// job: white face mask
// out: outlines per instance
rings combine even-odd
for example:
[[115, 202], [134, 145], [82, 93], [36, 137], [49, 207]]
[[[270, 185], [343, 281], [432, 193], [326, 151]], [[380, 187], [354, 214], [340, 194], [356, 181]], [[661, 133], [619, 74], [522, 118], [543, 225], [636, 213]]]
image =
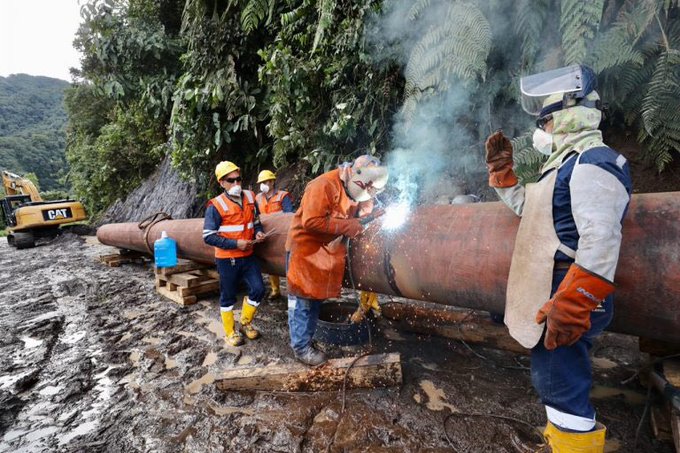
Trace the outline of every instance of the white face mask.
[[241, 194], [242, 189], [240, 185], [234, 185], [236, 186], [233, 186], [226, 192], [230, 195], [236, 197], [240, 196]]
[[533, 145], [536, 150], [545, 155], [551, 155], [552, 153], [553, 138], [552, 134], [548, 133], [541, 129], [537, 128], [533, 135]]
[[265, 194], [269, 192], [270, 188], [269, 185], [263, 183], [261, 184], [260, 185], [260, 191]]

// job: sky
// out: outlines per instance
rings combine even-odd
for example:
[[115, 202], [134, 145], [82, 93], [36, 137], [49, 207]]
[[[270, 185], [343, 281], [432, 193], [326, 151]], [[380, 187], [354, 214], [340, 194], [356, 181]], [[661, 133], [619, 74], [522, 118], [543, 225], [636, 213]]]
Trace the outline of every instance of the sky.
[[11, 74], [21, 73], [51, 77], [70, 81], [69, 67], [79, 67], [80, 54], [73, 48], [72, 43], [80, 21], [80, 4], [85, 0], [0, 0], [0, 76], [6, 77]]

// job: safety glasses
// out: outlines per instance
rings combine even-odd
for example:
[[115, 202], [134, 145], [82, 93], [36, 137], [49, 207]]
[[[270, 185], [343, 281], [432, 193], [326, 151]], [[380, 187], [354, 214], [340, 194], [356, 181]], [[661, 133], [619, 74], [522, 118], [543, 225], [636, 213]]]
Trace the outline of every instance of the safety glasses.
[[553, 114], [549, 114], [544, 116], [537, 119], [536, 122], [536, 127], [544, 131], [545, 125], [553, 119]]
[[239, 176], [240, 177], [230, 178], [224, 178], [225, 181], [229, 183], [241, 182], [242, 180], [243, 179]]

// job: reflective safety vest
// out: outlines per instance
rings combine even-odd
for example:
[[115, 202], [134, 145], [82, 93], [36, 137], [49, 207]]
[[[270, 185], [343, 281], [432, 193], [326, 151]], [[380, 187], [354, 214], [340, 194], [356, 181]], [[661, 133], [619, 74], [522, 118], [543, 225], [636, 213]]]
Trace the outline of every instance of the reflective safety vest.
[[[242, 195], [243, 208], [233, 201], [224, 193], [216, 197], [211, 200], [212, 205], [216, 208], [220, 215], [222, 220], [217, 234], [222, 237], [234, 240], [253, 240], [255, 232], [254, 228], [255, 212], [255, 197], [253, 192], [248, 190], [243, 190]], [[248, 256], [254, 253], [252, 249], [244, 251], [237, 249], [223, 249], [215, 246], [215, 257], [220, 259], [229, 258], [239, 258]]]
[[270, 199], [267, 199], [266, 195], [261, 192], [257, 195], [256, 199], [260, 214], [270, 214], [283, 211], [282, 202], [283, 198], [289, 195], [289, 193], [282, 190], [278, 190]]

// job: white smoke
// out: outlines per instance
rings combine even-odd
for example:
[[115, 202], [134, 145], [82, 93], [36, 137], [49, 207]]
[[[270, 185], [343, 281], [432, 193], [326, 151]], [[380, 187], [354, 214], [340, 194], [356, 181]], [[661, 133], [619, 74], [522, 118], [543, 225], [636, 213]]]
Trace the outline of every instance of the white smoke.
[[[484, 167], [480, 153], [480, 143], [470, 135], [470, 124], [475, 122], [469, 86], [452, 76], [437, 85], [441, 88], [423, 93], [418, 102], [399, 112], [395, 117], [392, 129], [392, 149], [386, 153], [385, 160], [390, 170], [390, 185], [398, 190], [394, 202], [400, 206], [432, 201], [440, 193], [450, 193], [467, 180], [478, 176], [483, 180]], [[367, 38], [374, 53], [374, 60], [385, 63], [398, 63], [405, 68], [413, 49], [431, 27], [446, 18], [447, 2], [433, 2], [415, 18], [411, 16], [414, 1], [399, 0], [391, 2], [386, 2], [383, 13], [372, 18], [366, 29]]]

